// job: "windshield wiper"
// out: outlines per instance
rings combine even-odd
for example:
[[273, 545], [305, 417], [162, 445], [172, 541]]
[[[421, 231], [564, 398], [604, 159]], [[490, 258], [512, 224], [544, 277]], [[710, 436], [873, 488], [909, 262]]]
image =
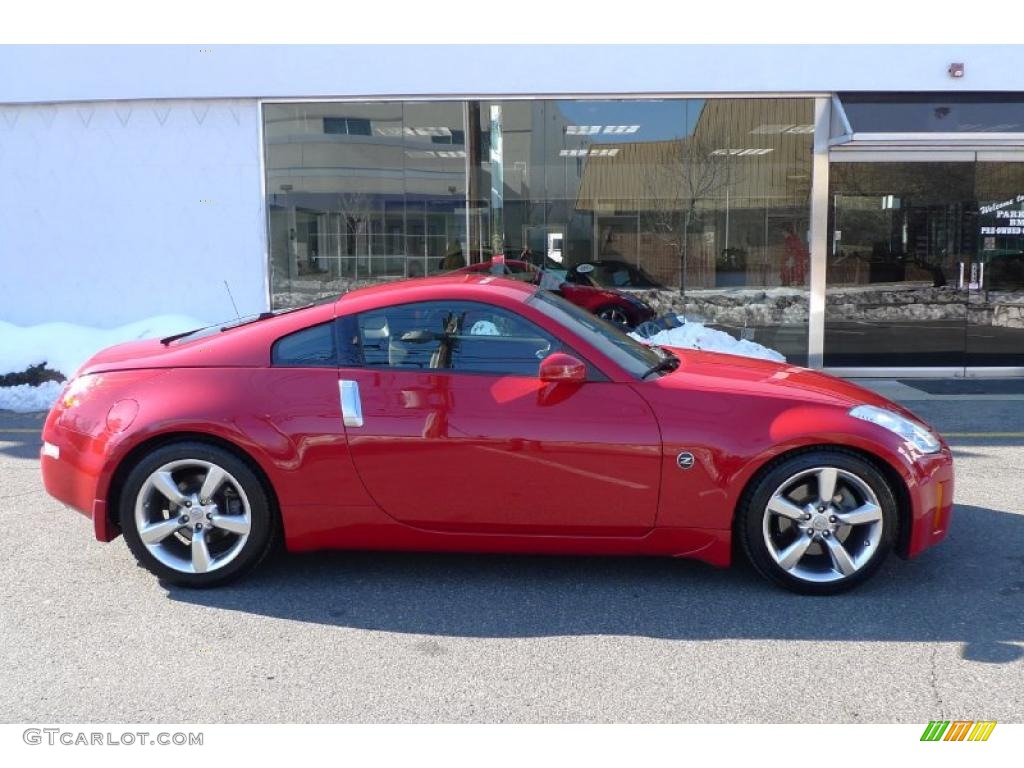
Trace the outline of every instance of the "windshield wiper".
[[680, 359], [675, 355], [660, 348], [657, 348], [657, 352], [662, 355], [661, 359], [647, 369], [640, 379], [643, 380], [656, 373], [673, 371], [677, 369], [680, 363]]

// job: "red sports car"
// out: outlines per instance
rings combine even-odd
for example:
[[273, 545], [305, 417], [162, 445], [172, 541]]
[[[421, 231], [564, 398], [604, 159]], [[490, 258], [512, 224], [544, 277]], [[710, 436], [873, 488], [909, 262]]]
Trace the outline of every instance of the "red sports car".
[[939, 436], [905, 409], [853, 384], [797, 367], [719, 354], [644, 346], [580, 308], [530, 284], [488, 276], [461, 275], [408, 281], [349, 292], [336, 301], [173, 337], [114, 346], [92, 357], [69, 382], [44, 427], [41, 466], [47, 492], [91, 518], [99, 541], [122, 535], [140, 563], [167, 582], [200, 588], [230, 581], [256, 566], [281, 539], [290, 551], [338, 548], [686, 556], [725, 566], [739, 550], [770, 580], [799, 592], [832, 593], [851, 587], [875, 572], [891, 549], [908, 558], [943, 539], [950, 523], [953, 483], [951, 451]]
[[[628, 329], [632, 329], [645, 322], [654, 318], [656, 313], [647, 303], [628, 293], [611, 288], [563, 280], [555, 292], [577, 305], [605, 320]], [[507, 259], [493, 259], [458, 269], [454, 273], [480, 274], [485, 273], [540, 284], [541, 272], [537, 267], [525, 260]], [[555, 274], [555, 270], [547, 270], [550, 274]]]

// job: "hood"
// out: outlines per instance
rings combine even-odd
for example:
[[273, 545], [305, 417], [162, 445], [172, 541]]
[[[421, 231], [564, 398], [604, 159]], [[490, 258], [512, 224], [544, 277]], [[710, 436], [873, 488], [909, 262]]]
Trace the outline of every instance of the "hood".
[[846, 380], [795, 365], [733, 355], [677, 348], [668, 348], [682, 360], [679, 369], [659, 379], [663, 386], [733, 392], [756, 396], [789, 399], [847, 408], [862, 404], [876, 405], [922, 421], [909, 410], [870, 390]]

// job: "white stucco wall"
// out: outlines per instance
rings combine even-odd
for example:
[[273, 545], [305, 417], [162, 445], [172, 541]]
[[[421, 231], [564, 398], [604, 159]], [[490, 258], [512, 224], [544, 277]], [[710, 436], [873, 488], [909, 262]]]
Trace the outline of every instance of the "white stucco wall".
[[212, 322], [235, 316], [223, 282], [227, 278], [242, 315], [265, 309], [265, 227], [261, 190], [257, 104], [255, 100], [168, 100], [164, 101], [84, 102], [6, 107], [0, 114], [0, 319], [24, 325], [57, 319], [105, 328], [162, 313], [184, 314]]
[[[208, 52], [198, 46], [0, 46], [0, 102], [152, 98], [328, 96], [442, 94], [572, 94], [611, 93], [884, 90], [1021, 90], [1024, 46], [944, 45], [638, 45], [468, 46], [464, 45], [214, 46]], [[954, 61], [966, 63], [966, 77], [956, 80], [949, 78], [946, 67]]]

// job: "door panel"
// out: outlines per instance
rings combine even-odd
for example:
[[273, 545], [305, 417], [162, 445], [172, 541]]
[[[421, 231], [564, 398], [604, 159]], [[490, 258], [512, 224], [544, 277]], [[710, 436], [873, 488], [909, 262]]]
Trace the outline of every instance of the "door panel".
[[593, 535], [640, 535], [653, 527], [660, 479], [660, 434], [650, 408], [629, 386], [610, 382], [588, 382], [582, 385], [546, 384], [534, 377], [460, 374], [428, 371], [347, 369], [340, 372], [341, 378], [357, 381], [361, 392], [363, 427], [347, 427], [348, 440], [360, 477], [375, 501], [391, 516], [410, 525], [438, 530]]

